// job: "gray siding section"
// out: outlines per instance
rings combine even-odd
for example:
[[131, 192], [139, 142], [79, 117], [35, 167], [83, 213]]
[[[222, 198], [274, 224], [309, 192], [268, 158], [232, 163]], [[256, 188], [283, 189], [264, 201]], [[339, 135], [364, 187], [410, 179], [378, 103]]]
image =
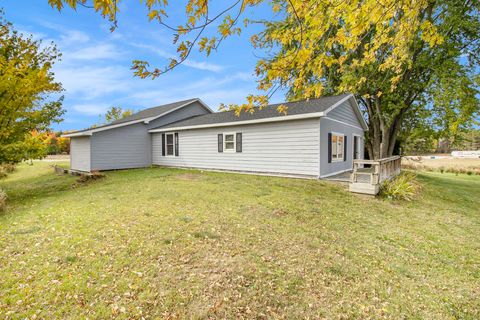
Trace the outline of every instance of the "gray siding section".
[[[307, 120], [286, 121], [271, 123], [244, 125], [219, 128], [194, 129], [179, 132], [179, 156], [162, 157], [162, 145], [161, 141], [162, 133], [152, 133], [153, 164], [169, 166], [229, 170], [285, 174], [304, 175], [319, 177], [319, 155], [320, 133], [319, 119], [305, 119]], [[221, 133], [229, 133], [242, 132], [242, 152], [218, 152], [217, 135]]]
[[333, 119], [353, 125], [360, 128], [362, 127], [360, 121], [357, 116], [351, 104], [352, 103], [349, 99], [338, 106], [328, 113], [326, 116]]
[[209, 113], [200, 103], [196, 102], [161, 117], [147, 124], [143, 122], [93, 133], [91, 140], [92, 160], [91, 170], [106, 170], [136, 168], [147, 167], [152, 164], [152, 157], [151, 136], [148, 132], [148, 129], [160, 126], [194, 116]]
[[[363, 159], [364, 155], [364, 143], [363, 139], [364, 133], [362, 129], [358, 129], [326, 118], [320, 118], [320, 148], [321, 152], [320, 157], [320, 177], [328, 176], [334, 173], [351, 170], [353, 166], [352, 162], [353, 156], [353, 152], [354, 134], [360, 135], [362, 139], [360, 147], [360, 159]], [[341, 133], [347, 136], [347, 146], [346, 161], [328, 163], [328, 133], [332, 132]]]
[[155, 120], [150, 122], [147, 126], [148, 129], [156, 128], [162, 126], [175, 122], [196, 116], [201, 115], [212, 113], [206, 109], [198, 102], [195, 102], [178, 110], [174, 111]]
[[70, 141], [70, 166], [72, 170], [82, 171], [89, 172], [91, 168], [90, 165], [91, 154], [90, 150], [90, 137], [72, 137]]
[[151, 139], [145, 124], [140, 123], [130, 125], [94, 133], [91, 140], [92, 160], [92, 170], [107, 170], [146, 167], [151, 165]]

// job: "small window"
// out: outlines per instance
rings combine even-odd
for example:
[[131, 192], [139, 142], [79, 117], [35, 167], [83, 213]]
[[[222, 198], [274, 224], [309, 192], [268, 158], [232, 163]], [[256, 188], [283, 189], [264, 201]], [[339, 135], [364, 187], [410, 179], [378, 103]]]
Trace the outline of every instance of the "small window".
[[227, 151], [235, 151], [235, 133], [225, 133], [224, 136], [224, 150]]
[[166, 149], [166, 155], [169, 156], [173, 156], [174, 154], [174, 135], [173, 133], [171, 134], [167, 134], [165, 135], [166, 143], [165, 141]]
[[344, 134], [332, 133], [331, 138], [332, 139], [331, 143], [332, 153], [331, 151], [332, 157], [332, 161], [343, 161], [344, 157], [343, 152], [344, 154]]

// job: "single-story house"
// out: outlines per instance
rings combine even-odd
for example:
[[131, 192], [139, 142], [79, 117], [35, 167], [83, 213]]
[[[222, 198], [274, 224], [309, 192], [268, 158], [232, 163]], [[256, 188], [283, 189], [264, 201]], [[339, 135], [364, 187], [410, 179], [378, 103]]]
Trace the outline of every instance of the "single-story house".
[[251, 113], [241, 113], [238, 117], [234, 111], [214, 112], [198, 98], [173, 103], [144, 110], [106, 125], [75, 132], [64, 135], [71, 138], [71, 169], [78, 171], [108, 170], [147, 167], [151, 165], [287, 175], [321, 178], [351, 170], [353, 159], [364, 159], [364, 132], [368, 127], [352, 93], [302, 101], [282, 103], [288, 107], [287, 114], [278, 113], [277, 108], [279, 104], [271, 105]]

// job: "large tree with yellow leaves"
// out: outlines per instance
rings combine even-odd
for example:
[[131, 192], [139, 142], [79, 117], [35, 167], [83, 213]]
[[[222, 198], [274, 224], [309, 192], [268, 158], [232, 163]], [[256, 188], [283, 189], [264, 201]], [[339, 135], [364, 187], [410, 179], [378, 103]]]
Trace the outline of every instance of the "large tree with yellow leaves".
[[7, 163], [16, 163], [21, 161], [45, 156], [46, 149], [41, 139], [36, 135], [32, 135], [32, 131], [46, 131], [52, 123], [61, 122], [64, 111], [62, 107], [63, 97], [58, 96], [62, 91], [61, 83], [55, 82], [52, 65], [60, 56], [54, 44], [46, 45], [21, 34], [15, 30], [11, 23], [4, 20], [2, 11], [0, 9], [0, 164]]
[[[270, 96], [279, 88], [288, 88], [288, 98], [292, 100], [312, 98], [327, 94], [353, 92], [362, 104], [369, 127], [367, 134], [367, 147], [371, 158], [382, 158], [393, 154], [397, 137], [405, 121], [423, 115], [434, 116], [440, 100], [443, 107], [453, 109], [448, 112], [452, 128], [460, 127], [459, 122], [471, 121], [478, 113], [478, 69], [479, 65], [480, 1], [470, 0], [274, 0], [270, 2], [273, 11], [278, 13], [278, 18], [273, 21], [251, 21], [242, 16], [248, 6], [258, 6], [264, 0], [239, 0], [226, 3], [224, 9], [213, 12], [211, 0], [186, 0], [186, 21], [180, 25], [169, 23], [168, 15], [169, 5], [167, 0], [145, 0], [149, 19], [172, 31], [173, 43], [177, 46], [178, 58], [170, 60], [165, 67], [150, 67], [147, 61], [134, 60], [132, 67], [136, 76], [155, 78], [177, 66], [187, 59], [192, 50], [199, 50], [209, 55], [213, 50], [217, 50], [224, 39], [241, 33], [242, 29], [252, 23], [262, 23], [265, 29], [251, 38], [253, 46], [264, 50], [270, 55], [259, 60], [256, 69], [259, 89], [266, 92], [261, 95], [248, 95], [246, 104], [229, 106], [240, 111], [265, 106]], [[66, 5], [75, 8], [79, 5], [90, 7], [112, 21], [112, 31], [117, 25], [118, 0], [49, 0], [50, 4], [60, 10]], [[206, 29], [218, 28], [214, 36], [206, 36]], [[279, 111], [288, 112], [280, 107]]]

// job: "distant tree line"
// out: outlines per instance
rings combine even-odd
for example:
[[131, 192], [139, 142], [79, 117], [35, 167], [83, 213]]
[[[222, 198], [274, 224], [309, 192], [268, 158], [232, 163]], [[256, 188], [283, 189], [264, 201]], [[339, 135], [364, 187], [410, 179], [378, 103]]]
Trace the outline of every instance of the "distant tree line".
[[431, 129], [427, 131], [421, 130], [417, 129], [412, 131], [409, 135], [402, 136], [399, 142], [399, 148], [401, 148], [401, 153], [409, 155], [415, 154], [436, 153], [449, 153], [452, 151], [467, 151], [474, 150], [472, 151], [480, 150], [480, 129], [472, 129], [464, 130], [452, 136], [446, 136], [441, 134], [437, 131]]
[[50, 155], [65, 154], [69, 154], [70, 150], [70, 139], [68, 138], [62, 137], [62, 134], [67, 132], [54, 132], [48, 131], [40, 133], [36, 131], [32, 132], [33, 137], [41, 141], [43, 146], [42, 151], [43, 156]]

